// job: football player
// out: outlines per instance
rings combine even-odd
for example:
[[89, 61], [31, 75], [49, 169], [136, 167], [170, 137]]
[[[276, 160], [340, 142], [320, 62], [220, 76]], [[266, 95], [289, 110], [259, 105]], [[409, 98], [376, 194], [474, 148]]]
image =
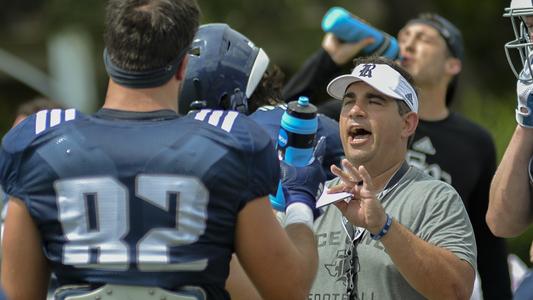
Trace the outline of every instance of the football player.
[[[493, 179], [491, 186], [489, 207], [486, 218], [489, 226], [494, 234], [503, 237], [512, 237], [520, 235], [531, 223], [533, 219], [530, 187], [532, 180], [532, 168], [531, 159], [533, 152], [533, 84], [532, 69], [533, 5], [531, 1], [521, 0], [512, 0], [504, 15], [510, 17], [515, 35], [515, 39], [505, 44], [506, 54], [511, 68], [517, 77], [517, 99], [516, 118], [517, 126]], [[513, 51], [518, 51], [520, 67], [516, 67], [512, 58]]]
[[[501, 237], [514, 237], [523, 233], [533, 221], [532, 205], [533, 201], [531, 190], [533, 183], [533, 117], [532, 113], [533, 107], [532, 46], [533, 48], [533, 3], [528, 0], [512, 0], [509, 7], [505, 9], [504, 16], [510, 18], [515, 36], [515, 39], [505, 44], [506, 56], [513, 72], [517, 78], [517, 106], [515, 113], [517, 125], [491, 183], [489, 207], [486, 216], [487, 223], [494, 234]], [[514, 295], [514, 299], [531, 299], [533, 295], [533, 277], [530, 272], [521, 282]], [[513, 61], [513, 53], [518, 55]], [[514, 65], [519, 62], [519, 66]]]
[[177, 99], [188, 61], [187, 52], [198, 26], [199, 11], [194, 0], [110, 0], [107, 6], [104, 60], [110, 78], [104, 107], [92, 116], [84, 115], [73, 109], [44, 110], [25, 119], [4, 137], [0, 153], [0, 183], [11, 197], [5, 227], [1, 281], [9, 299], [45, 299], [50, 270], [56, 275], [61, 286], [56, 293], [56, 299], [230, 299], [224, 288], [232, 252], [236, 253], [250, 278], [265, 299], [304, 299], [316, 273], [316, 243], [311, 227], [315, 216], [315, 196], [325, 175], [316, 159], [310, 166], [298, 169], [285, 165], [282, 179], [287, 201], [285, 231], [279, 224], [272, 213], [267, 195], [274, 191], [279, 180], [279, 164], [271, 140], [253, 121], [234, 111], [205, 110], [183, 117], [177, 115]]
[[[247, 114], [259, 125], [268, 132], [273, 142], [276, 144], [282, 116], [286, 109], [286, 105], [281, 97], [282, 79], [281, 71], [275, 66], [269, 69], [269, 58], [263, 49], [258, 47], [246, 37], [226, 24], [218, 23], [201, 25], [193, 42], [189, 56], [189, 62], [180, 99], [179, 109], [181, 114], [186, 114], [189, 110], [204, 107], [215, 109], [234, 110]], [[340, 165], [340, 161], [344, 155], [339, 135], [339, 127], [337, 122], [319, 113], [317, 139], [325, 136], [326, 150], [323, 162], [324, 170], [330, 179], [334, 177], [330, 170], [332, 164]], [[296, 99], [283, 99], [288, 101]]]

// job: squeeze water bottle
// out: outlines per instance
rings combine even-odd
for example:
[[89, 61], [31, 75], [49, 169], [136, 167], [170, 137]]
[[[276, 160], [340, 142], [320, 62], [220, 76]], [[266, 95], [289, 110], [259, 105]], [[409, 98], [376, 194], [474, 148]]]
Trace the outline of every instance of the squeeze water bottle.
[[[289, 102], [287, 109], [282, 116], [280, 129], [278, 134], [277, 151], [279, 159], [285, 161], [287, 164], [299, 167], [306, 166], [311, 161], [313, 154], [315, 138], [318, 126], [317, 112], [317, 108], [309, 102], [309, 98], [301, 95], [298, 100]], [[274, 209], [281, 211], [285, 211], [285, 201], [281, 187], [281, 182], [279, 183], [276, 197], [270, 196], [271, 203]]]
[[345, 42], [356, 42], [368, 37], [372, 37], [376, 41], [372, 44], [365, 47], [361, 51], [363, 55], [373, 55], [384, 56], [395, 61], [399, 56], [399, 48], [397, 40], [388, 34], [371, 26], [363, 20], [353, 15], [348, 11], [340, 7], [331, 7], [324, 16], [321, 23], [323, 31], [333, 33], [336, 37]]

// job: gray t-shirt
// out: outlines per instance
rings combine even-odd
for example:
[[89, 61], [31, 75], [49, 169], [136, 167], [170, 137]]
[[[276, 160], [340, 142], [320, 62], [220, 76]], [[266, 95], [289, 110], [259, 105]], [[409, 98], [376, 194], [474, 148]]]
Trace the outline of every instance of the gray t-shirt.
[[[336, 207], [329, 205], [325, 212], [314, 224], [318, 242], [319, 261], [318, 272], [309, 299], [317, 300], [332, 299], [349, 299], [350, 271], [357, 271], [357, 299], [355, 293], [352, 297], [359, 300], [378, 299], [423, 299], [425, 298], [412, 288], [399, 272], [386, 252], [380, 241], [373, 241], [366, 231], [357, 246], [357, 254], [353, 250], [353, 246], [342, 225], [342, 216]], [[412, 166], [397, 183], [381, 193], [379, 198], [387, 213], [420, 238], [434, 245], [447, 249], [476, 268], [476, 245], [472, 227], [462, 201], [456, 191], [450, 185], [426, 175]], [[330, 186], [336, 184], [338, 180], [328, 182]], [[348, 233], [353, 226], [348, 225]]]

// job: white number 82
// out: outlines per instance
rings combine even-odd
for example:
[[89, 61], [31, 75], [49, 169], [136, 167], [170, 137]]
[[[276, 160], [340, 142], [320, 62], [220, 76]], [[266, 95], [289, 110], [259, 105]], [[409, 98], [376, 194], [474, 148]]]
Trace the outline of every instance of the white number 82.
[[[130, 230], [129, 198], [128, 189], [119, 181], [111, 177], [94, 177], [60, 180], [55, 182], [54, 187], [56, 191], [60, 222], [67, 240], [63, 248], [63, 263], [77, 267], [117, 270], [127, 270], [132, 261], [128, 244], [123, 240]], [[176, 198], [175, 228], [154, 228], [145, 234], [137, 243], [135, 260], [139, 271], [201, 271], [207, 267], [207, 259], [176, 263], [171, 263], [169, 256], [169, 248], [195, 243], [204, 232], [206, 227], [209, 192], [200, 180], [193, 177], [166, 175], [145, 175], [141, 174], [136, 177], [136, 196], [170, 214], [170, 195]], [[96, 263], [91, 263], [91, 249], [97, 249]]]

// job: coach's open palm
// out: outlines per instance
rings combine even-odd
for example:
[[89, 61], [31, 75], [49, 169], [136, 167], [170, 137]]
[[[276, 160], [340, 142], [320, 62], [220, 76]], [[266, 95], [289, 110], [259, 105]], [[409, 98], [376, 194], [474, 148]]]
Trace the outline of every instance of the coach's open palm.
[[349, 202], [340, 201], [335, 204], [341, 212], [353, 225], [366, 228], [373, 234], [377, 234], [386, 222], [386, 216], [383, 208], [377, 197], [378, 191], [374, 186], [371, 178], [364, 166], [355, 167], [345, 158], [342, 162], [345, 172], [336, 166], [331, 166], [331, 171], [341, 179], [342, 183], [334, 187], [330, 188], [329, 192], [334, 193], [342, 191], [352, 193], [353, 197]]

